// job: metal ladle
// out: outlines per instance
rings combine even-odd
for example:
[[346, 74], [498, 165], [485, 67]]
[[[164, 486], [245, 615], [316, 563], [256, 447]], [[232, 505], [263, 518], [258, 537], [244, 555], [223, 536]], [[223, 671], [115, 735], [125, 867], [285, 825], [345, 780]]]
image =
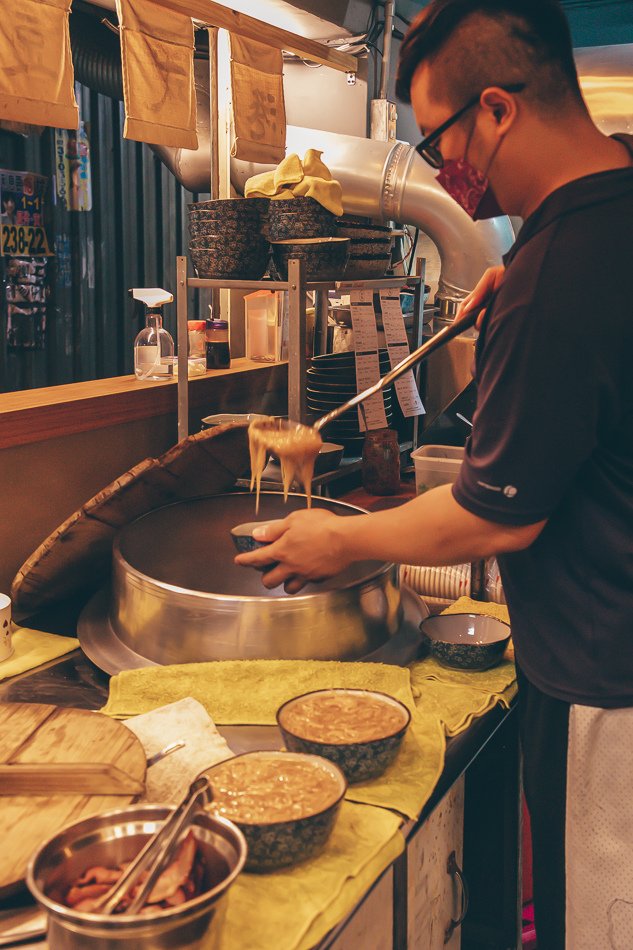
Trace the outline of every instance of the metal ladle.
[[468, 310], [458, 319], [451, 324], [445, 327], [400, 362], [389, 372], [374, 384], [315, 421], [311, 427], [317, 432], [349, 410], [363, 403], [372, 396], [378, 393], [391, 384], [428, 356], [462, 333], [474, 326], [482, 309], [489, 303], [490, 296]]

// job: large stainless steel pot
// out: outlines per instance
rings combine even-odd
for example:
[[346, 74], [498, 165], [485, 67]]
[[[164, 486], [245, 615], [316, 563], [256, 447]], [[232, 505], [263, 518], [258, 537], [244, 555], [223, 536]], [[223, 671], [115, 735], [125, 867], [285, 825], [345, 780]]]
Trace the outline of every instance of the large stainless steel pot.
[[[254, 497], [244, 493], [232, 493], [179, 502], [151, 512], [121, 530], [113, 550], [113, 581], [103, 644], [93, 610], [80, 623], [80, 637], [87, 654], [109, 672], [135, 665], [182, 663], [221, 659], [271, 658], [290, 659], [359, 659], [375, 652], [398, 632], [404, 619], [396, 565], [373, 561], [362, 562], [323, 584], [310, 584], [300, 595], [287, 596], [281, 587], [269, 592], [262, 584], [260, 572], [235, 565], [230, 527], [254, 519]], [[278, 492], [262, 494], [259, 519], [281, 518], [306, 505], [305, 496], [291, 495], [286, 505]], [[363, 510], [330, 499], [316, 498], [313, 504], [342, 516], [355, 516]], [[124, 658], [103, 661], [108, 645]]]

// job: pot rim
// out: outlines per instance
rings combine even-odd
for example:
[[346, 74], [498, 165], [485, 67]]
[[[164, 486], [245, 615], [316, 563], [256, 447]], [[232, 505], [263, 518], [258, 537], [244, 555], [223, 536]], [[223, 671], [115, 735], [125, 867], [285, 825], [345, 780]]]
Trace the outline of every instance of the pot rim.
[[[120, 568], [125, 567], [126, 578], [134, 578], [140, 581], [149, 582], [153, 588], [167, 593], [191, 595], [210, 602], [218, 602], [235, 604], [246, 603], [259, 603], [271, 599], [261, 595], [224, 594], [207, 591], [197, 591], [154, 578], [130, 564], [121, 551], [120, 544], [121, 533], [128, 527], [159, 510], [203, 498], [241, 496], [249, 493], [243, 492], [221, 492], [214, 495], [202, 495], [175, 501], [146, 513], [119, 530], [114, 538], [112, 552], [113, 558]], [[335, 597], [355, 588], [366, 588], [374, 586], [376, 582], [396, 569], [395, 562], [380, 562], [380, 566], [361, 579], [350, 582], [340, 587], [321, 592], [318, 591], [294, 595], [286, 599], [290, 604], [306, 603], [320, 596]], [[367, 515], [366, 509], [337, 500], [335, 504]], [[260, 496], [272, 495], [281, 496], [283, 492], [261, 491]], [[305, 493], [289, 493], [289, 497], [308, 498]], [[398, 587], [398, 572], [396, 571], [394, 581]], [[283, 599], [278, 598], [277, 603], [284, 603]]]

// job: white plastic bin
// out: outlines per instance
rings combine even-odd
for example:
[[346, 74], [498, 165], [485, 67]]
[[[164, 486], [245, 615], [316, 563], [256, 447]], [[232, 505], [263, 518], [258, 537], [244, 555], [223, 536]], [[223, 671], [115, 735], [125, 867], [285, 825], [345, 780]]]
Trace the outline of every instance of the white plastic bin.
[[440, 485], [454, 482], [459, 471], [464, 453], [464, 447], [437, 445], [424, 445], [412, 452], [415, 471], [416, 493], [421, 494], [429, 489]]

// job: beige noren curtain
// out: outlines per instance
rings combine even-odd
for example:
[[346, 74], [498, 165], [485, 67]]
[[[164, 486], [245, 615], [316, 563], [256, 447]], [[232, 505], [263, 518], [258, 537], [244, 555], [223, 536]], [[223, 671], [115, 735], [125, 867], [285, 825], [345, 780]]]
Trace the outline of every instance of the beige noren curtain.
[[192, 21], [189, 16], [167, 10], [151, 0], [116, 0], [121, 32], [121, 42], [126, 120], [123, 134], [126, 138], [156, 144], [191, 149], [198, 149], [196, 129], [196, 106], [193, 67], [194, 38]]
[[283, 87], [283, 60], [281, 51], [255, 41], [231, 34], [231, 79], [233, 139], [232, 155], [243, 160], [268, 164], [278, 164], [285, 157], [286, 121]]
[[10, 0], [0, 5], [0, 118], [13, 122], [72, 129], [77, 129], [79, 119], [73, 84], [74, 78], [70, 46], [68, 20], [71, 0]]

